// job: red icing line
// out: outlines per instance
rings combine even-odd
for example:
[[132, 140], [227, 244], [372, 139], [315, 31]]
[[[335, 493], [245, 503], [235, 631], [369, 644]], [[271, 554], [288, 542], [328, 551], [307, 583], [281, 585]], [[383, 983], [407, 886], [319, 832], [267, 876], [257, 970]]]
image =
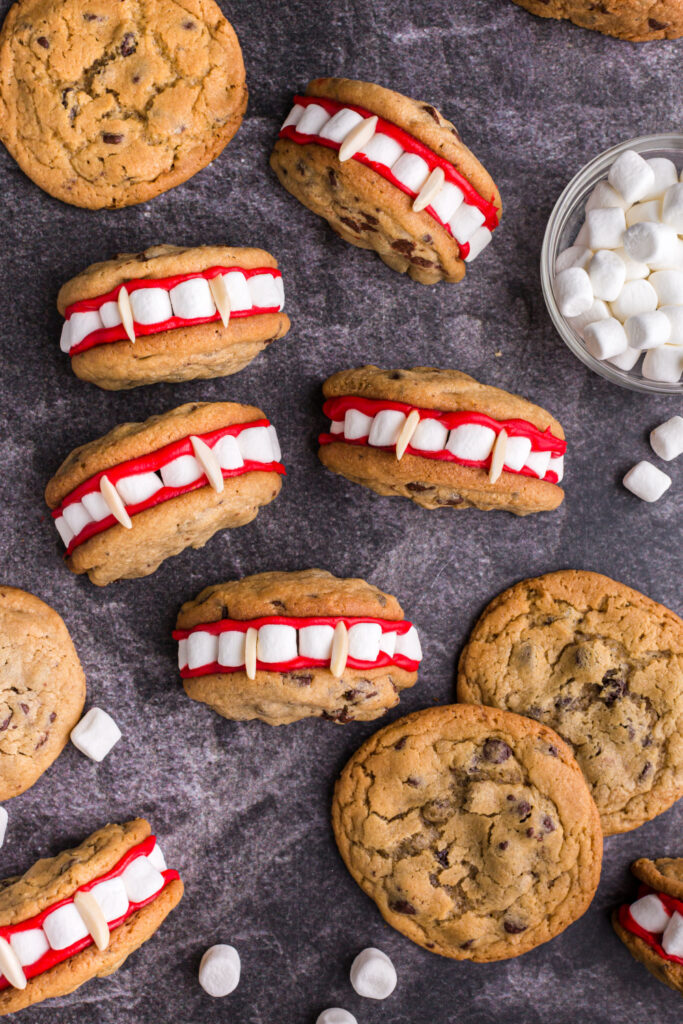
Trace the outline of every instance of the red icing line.
[[[630, 912], [630, 905], [624, 904], [619, 908], [618, 917], [620, 924], [628, 931], [640, 938], [661, 957], [670, 962], [683, 965], [683, 958], [667, 954], [657, 941], [653, 934], [642, 928], [633, 918]], [[639, 889], [639, 897], [655, 892], [662, 902], [671, 913], [677, 912], [683, 916], [683, 902], [663, 893], [658, 892], [642, 884]]]
[[[61, 951], [50, 949], [35, 963], [23, 967], [24, 975], [29, 979], [50, 969], [93, 945], [93, 939], [89, 935]], [[142, 842], [128, 851], [110, 871], [78, 887], [74, 892], [87, 892], [102, 882], [120, 876], [133, 860], [151, 853], [157, 838], [151, 834]], [[55, 903], [31, 918], [11, 926], [0, 926], [0, 936], [9, 942], [12, 935], [37, 928], [42, 928], [45, 918], [61, 907], [73, 902], [73, 895]], [[134, 913], [151, 903], [170, 883], [180, 877], [177, 871], [168, 869], [161, 872], [165, 882], [160, 890], [149, 898], [138, 903], [130, 903], [126, 912], [122, 917], [109, 923], [110, 932], [118, 927]], [[4, 976], [0, 976], [0, 991], [11, 986]]]
[[[79, 300], [68, 306], [65, 311], [65, 318], [69, 318], [75, 312], [98, 311], [104, 303], [117, 300], [121, 288], [125, 287], [129, 295], [135, 291], [147, 288], [162, 288], [168, 290], [185, 281], [200, 278], [208, 281], [220, 274], [226, 274], [232, 271], [238, 271], [248, 279], [257, 275], [267, 273], [275, 277], [282, 277], [281, 271], [268, 267], [245, 269], [238, 267], [226, 267], [216, 266], [201, 272], [191, 272], [165, 278], [151, 279], [141, 279], [123, 283], [108, 293], [91, 299]], [[175, 316], [155, 324], [140, 324], [134, 321], [136, 338], [178, 328], [216, 321], [222, 319], [217, 311], [211, 316], [186, 319]], [[99, 329], [91, 333], [69, 351], [71, 357], [100, 344], [130, 339], [121, 323], [115, 327]], [[231, 319], [278, 312], [278, 307], [255, 307], [245, 310], [230, 312]]]

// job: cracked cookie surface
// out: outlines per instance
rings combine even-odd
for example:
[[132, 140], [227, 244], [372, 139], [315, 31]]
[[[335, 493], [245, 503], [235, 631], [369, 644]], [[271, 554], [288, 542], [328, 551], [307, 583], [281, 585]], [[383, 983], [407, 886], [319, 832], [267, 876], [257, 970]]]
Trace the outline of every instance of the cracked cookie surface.
[[514, 957], [555, 936], [587, 910], [599, 880], [602, 846], [599, 816], [577, 763], [567, 745], [552, 730], [522, 717], [491, 708], [456, 705], [418, 711], [386, 727], [367, 740], [346, 765], [335, 788], [331, 818], [339, 850], [354, 879], [375, 902], [388, 923], [424, 948], [448, 957], [483, 962]]
[[33, 595], [14, 588], [1, 586], [0, 595], [0, 802], [15, 796], [31, 787], [62, 751], [82, 712], [86, 691], [85, 677], [66, 626], [57, 612]]
[[532, 717], [556, 730], [571, 745], [590, 786], [607, 835], [632, 830], [670, 807], [683, 793], [683, 621], [670, 610], [625, 585], [596, 573], [567, 570], [520, 582], [497, 597], [482, 613], [462, 654], [459, 665], [458, 698], [463, 701], [492, 705]]
[[0, 138], [25, 173], [44, 190], [63, 201], [88, 208], [119, 207], [142, 202], [182, 182], [212, 161], [236, 133], [246, 107], [247, 95], [242, 54], [235, 32], [212, 0], [120, 0], [115, 5], [102, 0], [20, 0], [9, 10], [0, 35]]
[[512, 0], [533, 14], [547, 18], [566, 19], [581, 27], [635, 42], [677, 38], [683, 35], [683, 0], [602, 0], [598, 3], [593, 0]]

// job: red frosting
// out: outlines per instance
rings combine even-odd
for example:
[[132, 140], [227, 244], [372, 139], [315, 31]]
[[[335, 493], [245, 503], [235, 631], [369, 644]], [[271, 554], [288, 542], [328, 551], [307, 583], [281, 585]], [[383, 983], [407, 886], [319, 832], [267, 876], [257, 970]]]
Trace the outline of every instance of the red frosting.
[[[641, 927], [633, 918], [630, 912], [630, 905], [625, 904], [620, 907], [618, 914], [619, 923], [628, 931], [640, 938], [660, 956], [670, 962], [683, 965], [683, 958], [667, 954], [654, 935]], [[683, 902], [662, 892], [658, 892], [645, 885], [640, 885], [638, 893], [639, 898], [654, 893], [658, 896], [670, 914], [677, 912], [683, 916]]]
[[[504, 428], [509, 437], [527, 437], [531, 442], [532, 452], [550, 452], [552, 457], [560, 457], [566, 453], [566, 441], [553, 435], [548, 427], [544, 433], [528, 421], [517, 419], [497, 420], [483, 413], [472, 411], [442, 412], [437, 410], [417, 408], [421, 419], [435, 419], [450, 431], [463, 424], [478, 424], [499, 432]], [[397, 401], [369, 399], [353, 396], [343, 396], [327, 400], [323, 406], [323, 413], [334, 422], [342, 422], [347, 410], [352, 409], [373, 417], [382, 410], [397, 410], [407, 415], [417, 407]], [[406, 452], [415, 456], [476, 467], [486, 468], [490, 465], [491, 455], [483, 460], [468, 460], [457, 457], [447, 450], [432, 452], [415, 449], [408, 445]], [[346, 440], [342, 434], [325, 433], [319, 435], [319, 444], [341, 443], [355, 445], [368, 445], [368, 436], [351, 440]], [[506, 468], [505, 472], [516, 473], [539, 479], [533, 470], [523, 466], [519, 471]], [[543, 479], [552, 483], [558, 483], [558, 474], [549, 469]], [[394, 446], [377, 446], [377, 450], [393, 452]]]
[[[122, 478], [144, 472], [155, 472], [168, 463], [183, 455], [195, 455], [190, 439], [186, 437], [146, 455], [123, 462], [113, 467], [99, 472], [81, 484], [64, 499], [58, 508], [50, 513], [55, 520], [63, 515], [64, 508], [80, 500], [88, 493], [99, 492], [101, 478], [105, 475], [114, 486]], [[163, 502], [208, 485], [207, 477], [203, 474], [199, 479], [182, 487], [163, 487], [145, 501], [125, 507], [131, 517]], [[270, 426], [270, 421], [266, 418], [245, 423], [233, 425], [202, 434], [195, 435], [211, 447], [226, 435], [237, 435], [246, 429]], [[286, 475], [285, 466], [279, 462], [263, 463], [245, 459], [243, 466], [235, 469], [222, 469], [223, 478], [228, 479], [251, 471], [274, 472]], [[118, 523], [112, 514], [97, 522], [88, 523], [70, 542], [66, 550], [68, 556], [80, 543]]]
[[[359, 623], [375, 623], [380, 625], [383, 633], [394, 632], [402, 636], [410, 630], [412, 623], [406, 620], [394, 621], [368, 617], [328, 616], [298, 617], [270, 616], [248, 620], [235, 620], [225, 619], [196, 626], [191, 629], [176, 629], [172, 635], [175, 640], [185, 639], [195, 632], [205, 632], [217, 635], [228, 631], [245, 632], [250, 628], [257, 629], [264, 625], [277, 624], [292, 626], [296, 629], [317, 625], [329, 625], [334, 628], [341, 621], [349, 628]], [[348, 667], [363, 670], [387, 666], [393, 664], [408, 671], [417, 671], [419, 662], [399, 654], [389, 655], [385, 652], [380, 651], [378, 658], [371, 662], [350, 658], [346, 659]], [[272, 663], [256, 662], [256, 668], [260, 671], [287, 672], [307, 667], [327, 667], [330, 659], [313, 659], [300, 656], [287, 662]], [[216, 662], [194, 669], [184, 668], [180, 670], [181, 678], [188, 678], [208, 674], [220, 674], [243, 671], [243, 666], [227, 667]]]
[[[122, 287], [130, 294], [137, 290], [148, 288], [162, 288], [169, 291], [178, 284], [191, 279], [202, 278], [208, 281], [218, 275], [238, 271], [247, 278], [266, 273], [276, 277], [282, 277], [280, 270], [268, 267], [245, 269], [236, 266], [228, 267], [216, 266], [200, 272], [190, 272], [169, 277], [154, 279], [141, 279], [123, 283], [105, 295], [77, 301], [68, 306], [65, 311], [65, 318], [70, 318], [73, 313], [99, 310], [104, 303], [111, 301], [116, 302]], [[212, 316], [186, 319], [174, 316], [162, 322], [151, 324], [134, 323], [136, 337], [159, 333], [181, 327], [187, 327], [222, 319], [217, 310]], [[97, 345], [122, 340], [129, 340], [123, 324], [108, 328], [102, 328], [92, 332], [68, 352], [71, 357]], [[278, 312], [280, 307], [255, 307], [245, 310], [231, 311], [231, 319]]]
[[[48, 970], [93, 945], [93, 939], [89, 935], [63, 950], [49, 950], [35, 963], [23, 967], [24, 975], [29, 979]], [[140, 856], [150, 854], [157, 839], [152, 835], [126, 853], [110, 871], [80, 886], [75, 892], [87, 892], [101, 882], [120, 876], [132, 861]], [[59, 908], [74, 901], [72, 896], [55, 903], [31, 918], [12, 926], [0, 926], [0, 936], [9, 942], [12, 935], [35, 928], [41, 928], [46, 917]], [[151, 903], [167, 886], [170, 882], [180, 877], [177, 871], [168, 869], [161, 872], [165, 883], [157, 893], [140, 903], [130, 903], [126, 912], [121, 918], [109, 923], [109, 930], [113, 931], [128, 919], [134, 913]], [[3, 975], [0, 979], [0, 990], [11, 986]]]

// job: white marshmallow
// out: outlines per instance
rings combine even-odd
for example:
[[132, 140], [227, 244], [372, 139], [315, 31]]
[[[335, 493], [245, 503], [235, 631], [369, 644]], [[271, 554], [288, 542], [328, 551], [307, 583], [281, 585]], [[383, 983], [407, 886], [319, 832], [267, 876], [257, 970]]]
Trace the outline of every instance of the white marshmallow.
[[555, 274], [559, 273], [563, 270], [576, 266], [586, 269], [593, 256], [592, 250], [585, 246], [581, 245], [572, 245], [559, 254], [555, 263]]
[[84, 527], [93, 521], [82, 502], [74, 502], [64, 507], [63, 515], [74, 536], [78, 535]]
[[167, 870], [167, 864], [162, 850], [157, 841], [151, 851], [147, 856], [150, 863], [161, 872]]
[[663, 254], [650, 260], [649, 265], [650, 270], [656, 271], [663, 270], [679, 270], [683, 269], [683, 239], [677, 237], [671, 249], [667, 249]]
[[541, 452], [534, 452], [533, 450], [526, 460], [525, 467], [531, 469], [539, 479], [543, 479], [548, 471], [551, 457], [551, 453], [547, 451]]
[[585, 213], [593, 209], [602, 208], [619, 207], [624, 209], [629, 205], [625, 199], [611, 186], [607, 180], [603, 180], [597, 184], [585, 204]]
[[625, 277], [626, 281], [649, 278], [650, 270], [649, 266], [644, 262], [632, 260], [623, 247], [613, 250], [623, 261], [626, 269]]
[[572, 317], [568, 318], [568, 322], [580, 337], [583, 337], [586, 328], [590, 323], [594, 323], [599, 320], [603, 320], [608, 319], [611, 315], [608, 307], [603, 300], [596, 299], [589, 310], [577, 317]]
[[216, 308], [211, 293], [208, 281], [203, 278], [191, 278], [176, 285], [169, 293], [174, 316], [186, 319], [211, 317], [215, 314]]
[[643, 222], [638, 223], [627, 229], [623, 236], [623, 245], [628, 255], [635, 260], [650, 263], [666, 263], [673, 261], [677, 248], [678, 237], [675, 229], [667, 224]]
[[382, 632], [380, 640], [380, 652], [387, 654], [391, 659], [395, 655], [397, 634], [393, 631]]
[[641, 461], [631, 468], [623, 478], [623, 485], [636, 496], [645, 501], [651, 503], [657, 501], [671, 485], [671, 478], [652, 464], [646, 461]]
[[492, 239], [492, 233], [487, 227], [483, 226], [476, 230], [469, 240], [469, 251], [464, 260], [467, 264], [475, 259], [486, 247]]
[[624, 327], [617, 319], [612, 318], [605, 320], [601, 320], [587, 326], [584, 332], [584, 339], [587, 351], [595, 358], [602, 360], [614, 357], [625, 351], [628, 346], [628, 342]]
[[271, 274], [260, 274], [254, 275], [248, 279], [248, 286], [253, 306], [263, 309], [273, 308], [278, 309], [280, 305], [280, 295], [276, 283], [275, 277]]
[[146, 856], [137, 856], [129, 865], [121, 875], [129, 901], [133, 903], [141, 903], [153, 896], [163, 887], [164, 881], [160, 871], [150, 863]]
[[670, 915], [662, 902], [656, 894], [651, 893], [635, 901], [629, 908], [632, 918], [643, 929], [656, 935], [664, 932], [669, 922]]
[[109, 507], [99, 491], [93, 491], [83, 496], [82, 503], [93, 521], [99, 522], [111, 514]]
[[642, 355], [641, 351], [635, 349], [627, 348], [625, 351], [609, 359], [608, 362], [618, 368], [624, 371], [630, 371], [636, 364]]
[[666, 461], [671, 461], [683, 453], [683, 416], [676, 415], [652, 430], [650, 434], [650, 443], [653, 450], [659, 457]]
[[227, 470], [241, 468], [244, 464], [244, 460], [241, 453], [237, 439], [234, 435], [226, 434], [216, 442], [212, 449], [214, 454], [218, 460], [220, 467]]
[[126, 506], [133, 506], [145, 501], [162, 489], [163, 485], [162, 480], [156, 472], [144, 472], [120, 479], [116, 485], [116, 489]]
[[130, 292], [130, 300], [134, 321], [140, 324], [148, 325], [160, 323], [170, 319], [173, 315], [169, 293], [165, 289], [152, 287], [148, 288], [138, 288]]
[[642, 374], [646, 379], [668, 383], [675, 383], [679, 381], [683, 372], [683, 347], [666, 344], [657, 348], [648, 350], [645, 354], [642, 366]]
[[514, 471], [518, 471], [524, 466], [531, 451], [531, 442], [529, 438], [523, 437], [509, 437], [506, 444], [504, 460], [504, 466], [508, 469]]
[[431, 206], [443, 223], [448, 223], [462, 204], [464, 200], [464, 194], [459, 187], [449, 182], [444, 182], [436, 197], [431, 201]]
[[305, 108], [302, 104], [295, 104], [292, 108], [286, 119], [283, 123], [282, 128], [290, 126], [296, 126], [303, 115]]
[[32, 928], [24, 931], [14, 933], [10, 939], [10, 944], [22, 967], [32, 965], [42, 958], [48, 951], [50, 947], [46, 935], [42, 928]]
[[70, 348], [75, 347], [91, 333], [102, 328], [103, 324], [99, 312], [95, 310], [73, 313], [68, 322], [70, 330], [69, 334], [70, 338]]
[[206, 950], [201, 959], [199, 969], [199, 982], [201, 986], [211, 997], [218, 998], [226, 996], [233, 992], [239, 984], [241, 969], [241, 964], [239, 954], [233, 946], [222, 944], [217, 944]]
[[194, 669], [212, 664], [218, 660], [218, 636], [203, 630], [194, 630], [187, 638], [188, 669]]
[[415, 627], [411, 626], [405, 634], [396, 634], [396, 640], [395, 653], [415, 661], [422, 661], [422, 650], [418, 634]]
[[627, 150], [620, 154], [611, 167], [608, 174], [608, 180], [610, 184], [629, 204], [636, 203], [650, 192], [655, 182], [655, 174], [653, 169], [639, 154], [632, 150]]
[[588, 227], [585, 220], [577, 234], [573, 244], [588, 247]]
[[108, 301], [100, 306], [99, 312], [104, 328], [110, 328], [115, 327], [121, 324], [121, 317], [117, 301]]
[[257, 660], [266, 663], [286, 662], [296, 658], [298, 654], [297, 647], [297, 629], [291, 626], [280, 624], [268, 624], [260, 627], [258, 631], [257, 650]]
[[674, 912], [671, 917], [662, 938], [662, 947], [667, 955], [683, 958], [683, 916], [678, 912]]
[[548, 471], [554, 472], [557, 476], [557, 481], [559, 484], [562, 480], [564, 475], [564, 456], [560, 456], [558, 457], [551, 457], [549, 462]]
[[355, 111], [348, 108], [342, 108], [335, 113], [322, 127], [318, 134], [322, 137], [340, 144], [352, 129], [363, 120], [363, 117]]
[[357, 1024], [356, 1018], [348, 1011], [342, 1008], [333, 1007], [325, 1010], [317, 1017], [316, 1024]]
[[415, 449], [421, 451], [430, 451], [434, 452], [444, 450], [448, 437], [448, 429], [440, 422], [433, 418], [426, 418], [421, 419], [410, 441], [410, 446]]
[[60, 338], [60, 350], [65, 353], [69, 353], [71, 346], [71, 337], [70, 324], [69, 320], [65, 320], [62, 327]]
[[348, 409], [345, 414], [344, 423], [344, 437], [349, 440], [360, 439], [369, 436], [373, 421], [373, 417], [365, 414], [355, 409]]
[[405, 414], [397, 410], [385, 409], [376, 414], [373, 420], [368, 439], [368, 445], [379, 447], [394, 446], [398, 438], [406, 419]]
[[654, 199], [646, 202], [638, 203], [628, 209], [625, 214], [626, 224], [628, 228], [637, 223], [648, 221], [654, 222], [658, 222], [660, 218], [661, 203], [659, 199]]
[[60, 950], [65, 949], [90, 935], [88, 929], [73, 903], [67, 903], [50, 914], [43, 920], [43, 929], [52, 950]]
[[242, 430], [237, 436], [237, 442], [240, 453], [245, 462], [249, 460], [264, 463], [269, 463], [273, 461], [272, 443], [266, 427], [260, 426]]
[[70, 528], [63, 515], [54, 520], [55, 526], [66, 548], [74, 537], [74, 533]]
[[327, 661], [331, 658], [332, 646], [334, 634], [334, 627], [326, 625], [303, 626], [299, 631], [299, 648], [300, 656], [310, 659]]
[[664, 194], [662, 205], [662, 219], [665, 224], [674, 228], [679, 234], [683, 234], [683, 182], [681, 183], [672, 185]]
[[205, 472], [195, 457], [190, 455], [182, 455], [163, 466], [160, 470], [161, 478], [165, 487], [178, 488], [187, 486], [199, 479]]
[[252, 302], [250, 292], [245, 275], [240, 271], [231, 271], [222, 275], [226, 286], [231, 312], [236, 312], [248, 310], [252, 309]]
[[349, 657], [360, 661], [375, 662], [379, 655], [382, 632], [381, 626], [377, 623], [359, 623], [350, 627], [348, 632], [349, 650]]
[[615, 249], [622, 245], [622, 240], [626, 227], [624, 211], [618, 207], [593, 209], [586, 214], [587, 238], [587, 244], [592, 250], [605, 249]]
[[660, 198], [667, 189], [678, 181], [678, 173], [675, 165], [670, 159], [664, 158], [651, 158], [646, 161], [648, 165], [652, 170], [654, 174], [654, 182], [651, 188], [641, 197], [645, 200]]
[[397, 162], [404, 152], [403, 148], [399, 143], [389, 136], [380, 132], [376, 132], [367, 144], [362, 148], [361, 152], [370, 160], [374, 162], [390, 168]]
[[671, 333], [669, 343], [673, 345], [683, 345], [683, 305], [677, 305], [675, 306], [664, 306], [660, 307], [660, 311], [668, 317], [671, 327]]
[[649, 281], [657, 293], [660, 306], [683, 306], [683, 270], [658, 270], [650, 275]]
[[119, 920], [128, 912], [129, 901], [125, 885], [120, 876], [96, 884], [90, 891], [102, 911], [105, 918], [108, 923]]
[[387, 998], [395, 989], [397, 982], [397, 975], [393, 964], [389, 957], [377, 948], [370, 947], [365, 949], [355, 957], [350, 970], [350, 978], [351, 984], [357, 994], [363, 997], [379, 1000]]
[[593, 255], [593, 257], [588, 268], [588, 272], [593, 292], [596, 298], [608, 301], [616, 299], [624, 285], [626, 274], [626, 267], [622, 259], [611, 250], [600, 250]]
[[641, 350], [651, 349], [664, 344], [668, 341], [671, 333], [671, 325], [666, 315], [657, 310], [646, 313], [638, 314], [626, 320], [624, 327], [630, 348]]
[[457, 458], [470, 461], [481, 461], [486, 459], [490, 454], [497, 435], [493, 429], [477, 424], [463, 424], [450, 432], [446, 448]]
[[[479, 234], [485, 219], [484, 214], [476, 207], [467, 203], [463, 202], [449, 221], [451, 231], [456, 240], [462, 244], [474, 242], [475, 235]], [[470, 252], [466, 260], [474, 258]]]
[[178, 666], [179, 670], [183, 670], [187, 665], [187, 638], [183, 638], [178, 641]]
[[393, 176], [412, 192], [418, 192], [428, 177], [430, 172], [429, 166], [426, 161], [416, 154], [405, 152], [392, 167]]
[[306, 106], [304, 111], [297, 123], [297, 131], [303, 134], [314, 135], [318, 135], [323, 126], [330, 120], [330, 116], [326, 110], [318, 104], [313, 103]]
[[217, 660], [220, 665], [235, 668], [245, 665], [245, 649], [246, 633], [235, 630], [228, 630], [219, 634], [218, 653]]
[[656, 291], [648, 281], [639, 279], [626, 282], [618, 297], [611, 304], [611, 309], [614, 316], [623, 322], [630, 317], [640, 313], [654, 311], [657, 307], [658, 301]]
[[122, 736], [120, 729], [110, 715], [100, 708], [92, 707], [71, 731], [70, 738], [75, 747], [92, 760], [99, 763], [107, 756]]
[[0, 847], [2, 847], [5, 838], [8, 820], [8, 813], [4, 807], [0, 805]]
[[592, 287], [588, 274], [583, 268], [573, 267], [560, 272], [554, 279], [554, 291], [558, 306], [563, 316], [570, 317], [576, 317], [588, 311], [594, 303], [594, 297]]
[[276, 428], [271, 424], [266, 428], [270, 439], [273, 458], [275, 461], [280, 462], [282, 454], [280, 445], [276, 430]]

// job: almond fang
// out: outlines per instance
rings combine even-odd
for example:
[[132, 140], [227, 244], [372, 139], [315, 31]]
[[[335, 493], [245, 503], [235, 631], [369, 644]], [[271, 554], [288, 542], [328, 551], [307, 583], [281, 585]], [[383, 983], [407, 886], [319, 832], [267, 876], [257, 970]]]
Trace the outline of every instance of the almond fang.
[[248, 627], [245, 638], [245, 669], [247, 676], [250, 680], [254, 680], [256, 673], [257, 647], [258, 631], [255, 627]]
[[493, 447], [490, 466], [488, 475], [490, 483], [495, 483], [501, 475], [504, 466], [508, 435], [504, 429], [501, 429], [497, 437]]
[[118, 294], [117, 303], [123, 326], [130, 341], [135, 344], [134, 321], [130, 299], [125, 287], [121, 287]]
[[344, 162], [350, 159], [366, 145], [374, 135], [379, 118], [375, 115], [367, 118], [355, 125], [348, 133], [341, 144], [338, 155], [340, 162]]
[[399, 462], [401, 460], [420, 422], [420, 415], [418, 410], [413, 409], [407, 417], [396, 443], [396, 457]]
[[106, 476], [102, 476], [100, 480], [100, 492], [111, 513], [124, 528], [128, 529], [132, 529], [132, 522], [130, 517], [126, 510], [122, 500], [115, 487]]
[[330, 665], [330, 672], [336, 678], [341, 678], [345, 670], [349, 652], [349, 646], [348, 631], [344, 622], [339, 622], [335, 627], [332, 646]]
[[4, 938], [0, 938], [0, 968], [2, 973], [6, 979], [14, 988], [24, 990], [27, 985], [27, 980], [20, 962], [14, 951], [8, 941]]
[[190, 439], [195, 457], [204, 471], [211, 487], [219, 494], [224, 490], [224, 481], [220, 465], [216, 456], [210, 447], [200, 438], [196, 436], [191, 436]]
[[441, 167], [436, 167], [432, 171], [424, 183], [414, 201], [412, 207], [413, 211], [419, 212], [423, 210], [432, 203], [443, 186], [445, 182], [445, 174]]
[[108, 924], [101, 908], [91, 892], [78, 892], [74, 895], [73, 902], [99, 951], [103, 951], [107, 949], [110, 939], [110, 932]]
[[220, 315], [224, 327], [228, 326], [231, 311], [228, 291], [224, 276], [220, 274], [208, 280], [209, 286], [217, 311]]

